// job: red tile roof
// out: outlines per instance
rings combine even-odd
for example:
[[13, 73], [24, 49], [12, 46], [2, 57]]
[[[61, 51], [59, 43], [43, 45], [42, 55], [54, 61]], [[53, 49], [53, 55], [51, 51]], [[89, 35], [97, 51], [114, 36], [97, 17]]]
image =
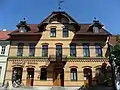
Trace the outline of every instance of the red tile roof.
[[5, 40], [10, 39], [8, 38], [11, 36], [7, 35], [13, 31], [8, 30], [10, 31], [4, 31], [0, 30], [0, 40]]

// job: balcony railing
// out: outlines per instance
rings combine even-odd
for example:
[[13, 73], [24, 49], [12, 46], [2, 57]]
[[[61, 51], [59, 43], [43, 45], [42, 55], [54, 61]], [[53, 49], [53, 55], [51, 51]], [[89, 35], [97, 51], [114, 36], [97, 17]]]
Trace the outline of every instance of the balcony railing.
[[66, 61], [67, 59], [67, 55], [58, 55], [60, 56], [56, 55], [49, 55], [49, 60], [52, 61]]

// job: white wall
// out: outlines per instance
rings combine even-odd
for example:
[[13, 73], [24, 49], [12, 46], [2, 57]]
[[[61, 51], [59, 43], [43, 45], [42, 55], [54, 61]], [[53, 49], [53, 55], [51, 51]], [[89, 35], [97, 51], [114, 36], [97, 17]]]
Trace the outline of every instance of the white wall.
[[[0, 63], [0, 67], [2, 67], [0, 75], [0, 85], [2, 85], [4, 81], [5, 74], [6, 70], [7, 60], [9, 52], [10, 42], [8, 41], [0, 41]], [[1, 48], [2, 45], [6, 45], [5, 54], [4, 55], [2, 54], [1, 56], [1, 52], [2, 46]]]

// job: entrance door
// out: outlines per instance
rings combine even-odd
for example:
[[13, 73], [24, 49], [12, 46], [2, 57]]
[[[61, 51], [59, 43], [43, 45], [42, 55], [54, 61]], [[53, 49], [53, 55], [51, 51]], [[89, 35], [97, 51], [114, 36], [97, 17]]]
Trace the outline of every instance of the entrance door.
[[27, 75], [26, 86], [33, 86], [34, 76], [34, 68], [28, 68], [27, 71]]
[[56, 69], [58, 70], [54, 70], [53, 75], [53, 85], [56, 86], [64, 86], [64, 70], [62, 69]]
[[88, 85], [91, 86], [92, 84], [92, 70], [88, 68], [85, 68], [84, 71], [84, 76], [88, 82]]

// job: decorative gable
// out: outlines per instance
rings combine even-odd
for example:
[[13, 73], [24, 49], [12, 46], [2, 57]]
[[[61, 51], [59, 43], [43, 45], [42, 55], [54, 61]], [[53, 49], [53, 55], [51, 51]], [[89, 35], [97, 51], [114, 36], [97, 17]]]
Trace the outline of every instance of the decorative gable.
[[59, 11], [55, 12], [51, 12], [53, 13], [50, 15], [44, 20], [38, 25], [40, 26], [38, 26], [40, 31], [44, 31], [46, 29], [44, 27], [49, 24], [52, 23], [60, 23], [65, 24], [74, 25], [75, 27], [76, 32], [77, 31], [80, 30], [80, 26], [78, 22], [76, 21], [70, 16], [65, 12]]

